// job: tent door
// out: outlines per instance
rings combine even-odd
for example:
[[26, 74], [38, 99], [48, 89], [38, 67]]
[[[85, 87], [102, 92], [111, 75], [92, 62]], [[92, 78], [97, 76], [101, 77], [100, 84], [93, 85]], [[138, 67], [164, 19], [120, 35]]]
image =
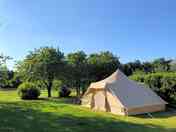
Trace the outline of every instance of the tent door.
[[96, 110], [106, 111], [105, 105], [106, 107], [105, 102], [106, 104], [104, 91], [98, 91], [100, 92], [96, 92], [93, 96], [94, 104], [93, 109]]

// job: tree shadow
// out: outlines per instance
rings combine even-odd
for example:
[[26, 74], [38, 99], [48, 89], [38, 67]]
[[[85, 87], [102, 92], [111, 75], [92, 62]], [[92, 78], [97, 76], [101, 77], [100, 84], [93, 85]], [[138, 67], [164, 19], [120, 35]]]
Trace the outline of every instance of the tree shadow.
[[77, 102], [78, 98], [73, 96], [68, 96], [70, 97], [58, 97], [44, 98], [40, 98], [37, 100], [43, 100], [49, 102], [58, 103], [62, 103], [75, 105], [79, 105]]
[[[108, 132], [106, 131], [115, 132], [149, 132], [164, 132], [168, 131], [171, 132], [175, 132], [176, 130], [176, 129], [170, 129], [162, 128], [161, 126], [157, 126], [152, 124], [145, 124], [145, 125], [122, 121], [117, 119], [101, 117], [96, 115], [93, 115], [89, 116], [88, 114], [82, 115], [74, 114], [70, 114], [70, 112], [63, 112], [59, 111], [55, 112], [49, 111], [51, 112], [45, 111], [45, 108], [41, 109], [37, 109], [37, 107], [44, 107], [40, 104], [34, 103], [33, 104], [26, 102], [27, 103], [21, 102], [0, 102], [0, 131], [5, 132], [59, 132]], [[38, 105], [34, 107], [33, 106], [33, 105]]]
[[[153, 118], [151, 117], [156, 118], [167, 118], [171, 117], [176, 116], [176, 109], [168, 107], [167, 107], [166, 111], [157, 112], [151, 113], [152, 117], [151, 116], [147, 114], [133, 115], [132, 116], [132, 117], [143, 118], [147, 118], [145, 119], [149, 118]], [[61, 103], [67, 104], [78, 105], [80, 105], [76, 103], [76, 99], [78, 98], [72, 96], [71, 97], [63, 98], [54, 97], [50, 98], [39, 98], [39, 100], [43, 100], [49, 102], [56, 103], [60, 104]]]

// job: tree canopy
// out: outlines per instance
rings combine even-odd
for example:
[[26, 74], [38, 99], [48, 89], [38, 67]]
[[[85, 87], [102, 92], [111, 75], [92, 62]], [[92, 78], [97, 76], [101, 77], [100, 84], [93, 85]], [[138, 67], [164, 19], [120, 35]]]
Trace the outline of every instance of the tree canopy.
[[92, 80], [97, 81], [102, 79], [108, 76], [118, 68], [120, 68], [120, 65], [119, 58], [114, 55], [110, 52], [108, 51], [104, 51], [106, 52], [103, 52], [91, 54], [90, 55], [88, 58], [88, 64], [90, 67], [90, 75]]
[[11, 57], [7, 56], [5, 56], [5, 55], [1, 53], [0, 56], [0, 66], [7, 63], [6, 62], [6, 61], [12, 59]]
[[172, 60], [163, 58], [159, 58], [149, 62], [142, 62], [137, 60], [123, 64], [121, 64], [118, 57], [112, 53], [108, 51], [103, 51], [103, 52], [87, 54], [83, 51], [78, 51], [70, 53], [64, 55], [59, 49], [51, 47], [43, 47], [33, 50], [28, 53], [24, 59], [18, 62], [16, 67], [16, 71], [10, 71], [4, 64], [11, 58], [8, 56], [0, 55], [0, 80], [2, 88], [11, 87], [17, 87], [21, 83], [26, 81], [31, 82], [35, 82], [35, 84], [42, 88], [46, 88], [48, 92], [48, 97], [51, 97], [51, 88], [58, 89], [57, 87], [62, 87], [63, 85], [71, 88], [76, 90], [77, 96], [80, 97], [84, 92], [90, 83], [101, 80], [107, 77], [113, 73], [118, 67], [128, 76], [136, 74], [139, 75], [144, 75], [152, 73], [165, 72], [175, 72], [176, 63]]
[[36, 49], [33, 51], [29, 52], [29, 53], [25, 58], [24, 60], [18, 63], [17, 68], [18, 73], [22, 76], [24, 80], [33, 81], [39, 80], [44, 83], [48, 91], [48, 97], [51, 97], [51, 89], [53, 84], [53, 80], [58, 77], [62, 70], [62, 69], [64, 62], [64, 56], [62, 52], [58, 49], [56, 49], [52, 47], [41, 47], [43, 48]]
[[77, 94], [77, 96], [80, 96], [81, 86], [83, 89], [85, 81], [88, 79], [88, 69], [87, 60], [87, 56], [83, 51], [79, 51], [77, 52], [68, 54], [66, 58], [67, 63], [69, 68], [68, 70], [70, 73], [69, 72], [70, 78], [68, 78], [69, 82], [71, 82], [71, 85], [76, 88]]

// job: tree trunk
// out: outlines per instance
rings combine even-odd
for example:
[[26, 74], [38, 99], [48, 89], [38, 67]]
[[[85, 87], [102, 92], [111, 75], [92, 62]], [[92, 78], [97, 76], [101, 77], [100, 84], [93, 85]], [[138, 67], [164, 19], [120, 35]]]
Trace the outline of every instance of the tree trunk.
[[80, 97], [80, 86], [78, 86], [78, 97]]
[[79, 97], [79, 87], [77, 85], [76, 90], [76, 96]]
[[48, 97], [49, 97], [53, 96], [51, 94], [52, 85], [52, 82], [49, 82], [47, 89], [48, 91]]
[[76, 92], [78, 99], [80, 96], [80, 85], [78, 80], [77, 83], [76, 88]]

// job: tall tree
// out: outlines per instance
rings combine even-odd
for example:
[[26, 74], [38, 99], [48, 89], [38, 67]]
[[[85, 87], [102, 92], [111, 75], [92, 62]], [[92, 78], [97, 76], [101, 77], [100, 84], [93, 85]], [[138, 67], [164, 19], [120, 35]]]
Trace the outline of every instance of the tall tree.
[[5, 56], [5, 55], [1, 53], [0, 56], [0, 87], [3, 88], [8, 86], [9, 80], [12, 79], [8, 77], [12, 77], [10, 75], [10, 71], [8, 69], [6, 65], [6, 61], [12, 59], [11, 57], [7, 56]]
[[142, 71], [143, 69], [143, 64], [139, 61], [141, 60], [135, 60], [134, 62], [130, 62], [123, 65], [122, 69], [127, 76], [131, 75], [135, 72], [138, 71]]
[[132, 63], [126, 63], [128, 64], [123, 64], [122, 67], [123, 72], [128, 76], [132, 75], [133, 73]]
[[62, 69], [64, 62], [64, 54], [58, 49], [56, 49], [52, 47], [43, 47], [39, 49], [35, 49], [34, 51], [29, 52], [29, 53], [21, 63], [20, 61], [17, 65], [17, 70], [20, 75], [25, 79], [23, 80], [34, 81], [39, 80], [44, 83], [46, 87], [48, 92], [48, 97], [51, 97], [51, 89], [53, 84], [53, 80], [59, 76], [62, 71]]
[[88, 58], [88, 62], [90, 69], [90, 77], [92, 81], [97, 81], [105, 78], [115, 71], [116, 69], [120, 67], [120, 65], [119, 58], [114, 55], [110, 52], [108, 51], [104, 51], [106, 52], [100, 52], [99, 54], [95, 53], [96, 54], [91, 54]]
[[8, 70], [6, 66], [2, 66], [1, 64], [0, 69], [0, 86], [1, 88], [5, 88], [8, 84], [8, 79], [9, 81], [8, 76]]
[[78, 52], [68, 54], [66, 58], [68, 63], [67, 63], [70, 70], [66, 70], [70, 72], [68, 74], [70, 78], [66, 80], [68, 80], [72, 83], [72, 86], [76, 88], [77, 95], [79, 98], [81, 91], [81, 86], [82, 88], [84, 87], [87, 80], [88, 74], [87, 59], [87, 55], [82, 51], [76, 51]]

